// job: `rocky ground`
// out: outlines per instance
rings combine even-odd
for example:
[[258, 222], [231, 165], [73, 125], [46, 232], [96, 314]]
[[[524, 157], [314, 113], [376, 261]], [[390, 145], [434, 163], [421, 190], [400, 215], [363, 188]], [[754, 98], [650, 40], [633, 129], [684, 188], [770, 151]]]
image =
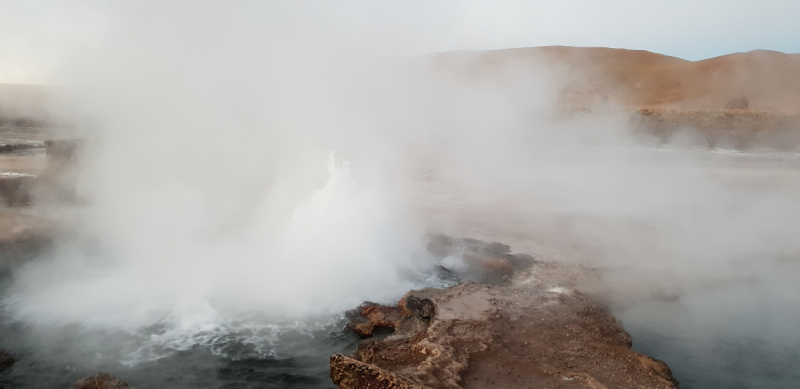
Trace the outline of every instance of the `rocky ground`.
[[679, 110], [657, 109], [639, 109], [631, 115], [630, 122], [632, 129], [640, 133], [654, 136], [663, 143], [680, 142], [708, 147], [720, 147], [739, 150], [747, 150], [757, 148], [764, 148], [783, 151], [794, 151], [800, 143], [800, 114], [772, 111], [758, 111], [745, 109], [727, 110]]
[[80, 380], [75, 385], [75, 389], [136, 389], [130, 386], [126, 383], [116, 378], [104, 373], [98, 373], [97, 375]]
[[384, 339], [366, 339], [351, 356], [336, 354], [331, 359], [331, 378], [341, 389], [376, 388], [674, 388], [679, 386], [665, 363], [630, 350], [632, 339], [596, 299], [575, 289], [578, 285], [595, 276], [594, 272], [584, 267], [534, 261], [530, 257], [511, 254], [508, 250], [474, 241], [450, 240], [451, 248], [467, 254], [471, 274], [478, 274], [483, 268], [489, 275], [484, 284], [465, 280], [450, 288], [410, 291], [395, 308], [366, 304], [360, 308], [350, 327], [363, 336], [370, 336], [374, 327], [388, 327], [395, 331]]

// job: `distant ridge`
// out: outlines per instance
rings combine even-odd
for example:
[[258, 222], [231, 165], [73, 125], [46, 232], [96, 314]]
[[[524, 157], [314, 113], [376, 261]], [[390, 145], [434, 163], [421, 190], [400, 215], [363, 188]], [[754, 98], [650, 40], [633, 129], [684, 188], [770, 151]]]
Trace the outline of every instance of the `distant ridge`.
[[551, 76], [558, 80], [562, 89], [560, 105], [591, 105], [600, 100], [610, 99], [624, 107], [637, 108], [720, 109], [737, 97], [746, 96], [751, 109], [800, 112], [800, 54], [787, 54], [775, 51], [761, 50], [730, 54], [698, 61], [691, 61], [647, 51], [592, 47], [546, 46], [482, 51], [458, 51], [441, 53], [434, 55], [438, 64], [449, 68], [468, 72], [473, 76], [487, 77], [504, 65], [514, 64], [514, 69], [528, 69], [532, 72], [548, 71]]

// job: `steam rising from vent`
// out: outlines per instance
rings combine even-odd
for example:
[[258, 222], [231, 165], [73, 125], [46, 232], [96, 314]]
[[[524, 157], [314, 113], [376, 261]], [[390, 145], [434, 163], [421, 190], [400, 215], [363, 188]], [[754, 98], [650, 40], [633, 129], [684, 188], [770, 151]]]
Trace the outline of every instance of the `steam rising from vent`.
[[[143, 348], [183, 349], [194, 344], [213, 344], [231, 334], [274, 334], [272, 325], [304, 326], [309, 317], [336, 315], [365, 301], [395, 300], [409, 289], [427, 285], [424, 234], [430, 231], [501, 242], [541, 259], [575, 261], [608, 270], [599, 289], [620, 302], [656, 295], [675, 296], [687, 289], [735, 284], [743, 277], [770, 286], [770, 301], [792, 301], [798, 289], [785, 274], [797, 274], [798, 196], [797, 155], [777, 161], [756, 155], [727, 156], [690, 148], [642, 146], [628, 135], [627, 118], [609, 102], [607, 112], [558, 118], [553, 115], [564, 75], [509, 52], [508, 61], [471, 61], [472, 52], [398, 59], [396, 50], [420, 47], [404, 26], [376, 26], [368, 13], [357, 13], [333, 3], [309, 10], [291, 3], [96, 3], [91, 9], [102, 16], [102, 39], [64, 56], [58, 83], [70, 85], [69, 118], [87, 141], [78, 165], [77, 192], [85, 204], [61, 211], [65, 232], [52, 251], [16, 272], [6, 309], [18, 318], [41, 326], [147, 333]], [[447, 258], [441, 265], [459, 268], [459, 258]], [[379, 12], [398, 11], [388, 5]]]
[[80, 323], [87, 327], [135, 329], [155, 324], [167, 316], [176, 319], [179, 327], [198, 331], [219, 324], [220, 315], [266, 313], [274, 319], [327, 315], [345, 310], [369, 299], [388, 300], [404, 294], [414, 283], [399, 276], [399, 267], [411, 267], [423, 255], [421, 243], [411, 227], [379, 193], [356, 182], [346, 161], [337, 162], [332, 152], [327, 165], [328, 176], [323, 186], [309, 194], [284, 219], [276, 214], [269, 203], [258, 204], [251, 219], [237, 230], [213, 235], [199, 223], [207, 210], [197, 203], [191, 203], [191, 194], [174, 198], [165, 206], [179, 208], [171, 210], [155, 207], [135, 211], [156, 224], [147, 226], [150, 231], [129, 230], [134, 242], [104, 249], [100, 255], [83, 252], [61, 252], [51, 261], [30, 267], [22, 274], [18, 314], [23, 318], [50, 324]]

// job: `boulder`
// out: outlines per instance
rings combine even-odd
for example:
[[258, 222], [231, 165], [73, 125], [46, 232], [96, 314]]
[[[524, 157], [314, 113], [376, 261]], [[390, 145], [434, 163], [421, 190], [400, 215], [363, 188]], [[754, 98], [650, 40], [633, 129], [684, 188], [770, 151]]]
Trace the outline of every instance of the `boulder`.
[[348, 328], [363, 338], [371, 337], [375, 328], [386, 328], [394, 330], [395, 334], [415, 333], [427, 326], [427, 323], [435, 316], [435, 306], [431, 300], [418, 298], [407, 293], [400, 301], [397, 306], [387, 306], [365, 301], [358, 309], [347, 313], [351, 320], [347, 325]]
[[0, 350], [0, 371], [2, 371], [12, 366], [16, 361], [16, 359], [11, 356], [10, 353], [5, 350], [1, 349]]
[[94, 376], [82, 379], [76, 383], [74, 389], [135, 389], [135, 388], [120, 380], [105, 373], [99, 373]]
[[724, 109], [735, 110], [744, 110], [749, 108], [749, 102], [746, 96], [742, 95], [735, 98], [728, 102]]

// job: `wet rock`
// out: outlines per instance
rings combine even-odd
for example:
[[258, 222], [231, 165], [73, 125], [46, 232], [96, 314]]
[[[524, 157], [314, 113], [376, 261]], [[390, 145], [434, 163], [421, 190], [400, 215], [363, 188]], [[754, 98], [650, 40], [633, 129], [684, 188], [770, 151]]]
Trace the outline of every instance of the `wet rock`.
[[365, 302], [362, 306], [357, 309], [358, 316], [345, 326], [363, 338], [372, 336], [374, 329], [380, 327], [384, 328], [395, 329], [403, 316], [402, 310], [398, 307], [394, 307], [386, 306], [369, 302]]
[[375, 365], [364, 363], [340, 354], [334, 354], [330, 359], [331, 372], [330, 376], [333, 382], [341, 389], [391, 388], [394, 389], [428, 389], [424, 386], [422, 386], [408, 379], [380, 368]]
[[1, 371], [5, 370], [13, 365], [16, 361], [16, 359], [11, 356], [10, 353], [5, 350], [1, 349], [0, 350], [0, 371]]
[[347, 313], [351, 321], [347, 324], [347, 328], [353, 331], [361, 337], [366, 338], [372, 336], [375, 328], [386, 328], [394, 330], [396, 335], [402, 335], [414, 332], [425, 326], [435, 314], [435, 306], [431, 300], [418, 298], [414, 296], [406, 295], [395, 307], [366, 302], [353, 311]]
[[137, 389], [130, 386], [126, 383], [105, 373], [98, 373], [97, 375], [80, 380], [75, 384], [74, 389]]
[[735, 98], [728, 102], [724, 109], [735, 110], [744, 110], [749, 108], [749, 102], [746, 96], [742, 95]]
[[443, 275], [442, 279], [460, 281], [467, 280], [495, 285], [501, 284], [507, 281], [513, 272], [523, 270], [531, 266], [535, 261], [534, 257], [526, 254], [511, 253], [510, 246], [495, 242], [486, 242], [469, 238], [459, 239], [440, 234], [433, 234], [429, 236], [428, 249], [434, 255], [441, 258], [457, 258], [463, 264], [457, 268], [444, 268], [438, 272]]
[[433, 318], [435, 314], [435, 304], [429, 299], [422, 299], [408, 294], [399, 302], [398, 306], [409, 316], [423, 318], [421, 319], [429, 320]]

